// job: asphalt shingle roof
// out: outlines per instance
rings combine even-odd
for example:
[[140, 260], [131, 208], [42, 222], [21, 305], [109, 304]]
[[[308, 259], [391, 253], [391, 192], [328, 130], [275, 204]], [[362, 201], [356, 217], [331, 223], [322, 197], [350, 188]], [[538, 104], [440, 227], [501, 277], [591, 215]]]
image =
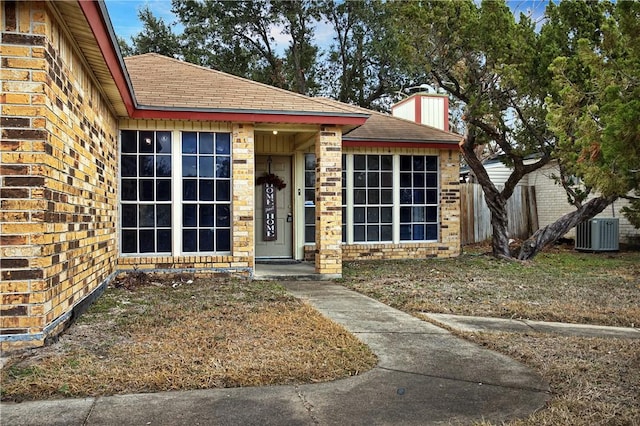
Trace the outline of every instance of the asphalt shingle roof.
[[363, 116], [363, 111], [356, 112], [340, 104], [330, 105], [309, 97], [239, 77], [153, 53], [124, 58], [138, 104], [157, 108], [269, 113]]
[[[353, 112], [366, 112], [370, 115], [365, 124], [344, 134], [342, 140], [367, 141], [392, 141], [415, 142], [432, 142], [458, 144], [463, 137], [458, 134], [441, 130], [430, 126], [416, 123], [412, 121], [386, 114], [369, 110], [351, 105], [347, 105]], [[328, 98], [319, 98], [323, 102], [330, 104], [344, 104]]]

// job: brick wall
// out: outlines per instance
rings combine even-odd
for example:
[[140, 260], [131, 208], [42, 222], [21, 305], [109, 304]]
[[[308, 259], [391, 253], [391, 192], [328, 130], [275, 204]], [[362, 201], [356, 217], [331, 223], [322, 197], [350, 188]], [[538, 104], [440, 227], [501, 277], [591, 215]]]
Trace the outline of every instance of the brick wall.
[[117, 139], [116, 122], [77, 52], [44, 2], [2, 2], [3, 25], [1, 50], [2, 82], [0, 189], [0, 255], [2, 300], [1, 305], [2, 350], [43, 345], [45, 338], [59, 331], [75, 307], [103, 285], [114, 271], [117, 253], [116, 236]]
[[250, 124], [234, 124], [232, 138], [233, 146], [232, 150], [233, 162], [232, 179], [233, 201], [232, 205], [233, 211], [232, 235], [233, 239], [232, 253], [237, 262], [246, 263], [246, 267], [253, 268], [254, 264], [255, 239], [254, 222], [255, 211], [254, 207], [255, 175], [255, 160], [254, 126]]
[[440, 202], [440, 218], [441, 222], [440, 239], [437, 251], [437, 257], [451, 257], [460, 255], [461, 245], [461, 218], [459, 170], [460, 166], [460, 155], [457, 149], [455, 150], [441, 150], [439, 155], [440, 163], [440, 183], [441, 195]]
[[325, 127], [317, 134], [315, 146], [316, 166], [316, 240], [315, 267], [317, 274], [342, 275], [342, 247], [341, 243], [342, 211], [341, 203], [342, 177], [341, 173], [342, 155], [342, 150], [341, 146], [342, 136], [340, 128]]

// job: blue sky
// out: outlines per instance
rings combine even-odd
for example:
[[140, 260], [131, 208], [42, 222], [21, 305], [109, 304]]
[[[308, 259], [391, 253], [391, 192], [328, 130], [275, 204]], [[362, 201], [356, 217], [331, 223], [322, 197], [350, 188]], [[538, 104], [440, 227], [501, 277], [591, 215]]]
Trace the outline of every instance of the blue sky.
[[130, 37], [138, 34], [142, 30], [142, 25], [138, 19], [138, 11], [147, 4], [155, 16], [163, 18], [168, 23], [175, 21], [175, 17], [171, 12], [171, 0], [106, 0], [105, 3], [107, 7], [112, 24], [117, 35], [123, 38], [130, 43]]
[[[138, 18], [138, 11], [145, 6], [148, 6], [154, 15], [161, 18], [168, 24], [178, 21], [171, 11], [171, 0], [105, 0], [109, 15], [116, 34], [131, 44], [131, 36], [137, 35], [142, 29], [142, 25]], [[316, 40], [320, 46], [327, 46], [331, 43], [333, 35], [331, 28], [323, 23], [319, 23], [316, 27], [315, 36]], [[278, 43], [277, 49], [282, 53], [289, 43], [290, 37], [282, 35], [280, 27], [274, 27], [271, 32], [273, 37]], [[175, 33], [181, 33], [181, 26], [177, 25], [172, 28]]]
[[[106, 5], [116, 34], [130, 43], [130, 37], [136, 35], [142, 30], [142, 25], [138, 19], [138, 11], [147, 4], [154, 15], [163, 19], [167, 23], [169, 24], [177, 20], [171, 12], [171, 0], [105, 0]], [[539, 18], [543, 14], [548, 0], [511, 0], [507, 2], [517, 15], [521, 12], [527, 14], [531, 13], [534, 17]], [[326, 45], [330, 44], [332, 35], [331, 30], [320, 23], [316, 29], [316, 40], [319, 45]], [[283, 44], [282, 49], [287, 44], [288, 40], [280, 34], [280, 30], [274, 27], [272, 34], [276, 40]], [[178, 33], [181, 31], [179, 27], [174, 27], [174, 32]]]

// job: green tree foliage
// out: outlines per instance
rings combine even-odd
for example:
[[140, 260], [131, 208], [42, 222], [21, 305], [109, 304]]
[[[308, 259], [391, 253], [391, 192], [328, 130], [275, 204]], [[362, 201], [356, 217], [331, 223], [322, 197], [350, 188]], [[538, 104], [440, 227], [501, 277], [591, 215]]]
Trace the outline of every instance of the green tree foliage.
[[118, 45], [120, 49], [120, 51], [123, 57], [131, 56], [134, 55], [134, 51], [132, 46], [129, 45], [125, 39], [119, 36], [116, 36], [117, 38]]
[[272, 8], [270, 2], [264, 0], [254, 1], [206, 1], [188, 0], [184, 1], [174, 0], [172, 10], [184, 26], [183, 37], [183, 55], [186, 61], [270, 84], [279, 87], [285, 87], [282, 60], [275, 51], [275, 40], [271, 32], [271, 24], [279, 24], [281, 20]]
[[549, 121], [558, 138], [557, 156], [567, 174], [578, 176], [588, 189], [592, 188], [604, 196], [632, 198], [632, 204], [623, 210], [635, 226], [640, 226], [638, 215], [640, 183], [640, 2], [620, 2], [616, 4], [598, 4], [607, 11], [601, 14], [601, 21], [584, 33], [573, 35], [576, 52], [573, 56], [558, 55], [551, 67], [557, 96], [549, 99]]
[[[517, 21], [504, 1], [484, 1], [479, 5], [472, 1], [434, 1], [394, 3], [398, 23], [394, 28], [402, 42], [402, 55], [408, 68], [423, 71], [424, 79], [444, 89], [462, 105], [466, 133], [461, 147], [465, 159], [483, 189], [487, 203], [492, 213], [493, 251], [496, 256], [510, 257], [506, 204], [522, 176], [546, 165], [551, 158], [553, 136], [546, 125], [544, 99], [549, 84], [537, 78], [544, 66], [537, 55], [539, 39], [533, 22], [522, 14]], [[481, 161], [482, 148], [489, 144], [496, 144], [503, 155], [503, 160], [514, 169], [503, 188], [498, 188], [491, 180]], [[535, 162], [524, 161], [533, 153], [539, 156]], [[409, 21], [413, 25], [402, 25]]]
[[355, 104], [366, 108], [388, 110], [388, 96], [410, 82], [410, 76], [406, 74], [406, 70], [399, 66], [400, 62], [395, 53], [398, 49], [397, 40], [384, 29], [391, 25], [393, 17], [387, 4], [378, 0], [352, 1], [339, 2], [332, 0], [326, 0], [321, 3], [321, 12], [334, 31], [334, 40], [327, 53], [327, 70], [324, 81], [325, 87], [331, 97], [343, 102]]
[[[623, 109], [631, 106], [616, 91], [593, 78], [605, 79], [607, 74], [596, 70], [585, 58], [585, 46], [589, 46], [591, 54], [598, 56], [603, 48], [603, 35], [609, 26], [620, 22], [622, 13], [611, 16], [612, 4], [604, 2], [550, 2], [546, 11], [546, 19], [539, 31], [532, 20], [522, 14], [516, 19], [504, 1], [433, 1], [390, 3], [398, 22], [392, 28], [401, 42], [401, 56], [407, 69], [414, 71], [422, 69], [426, 80], [444, 89], [462, 106], [465, 135], [461, 148], [465, 159], [483, 189], [487, 203], [492, 213], [493, 251], [496, 256], [512, 257], [508, 245], [506, 203], [523, 176], [544, 166], [555, 158], [560, 162], [564, 186], [570, 190], [570, 177], [587, 178], [585, 159], [602, 161], [607, 149], [600, 145], [593, 151], [593, 134], [583, 133], [589, 127], [581, 125], [608, 96], [608, 110], [620, 117]], [[543, 247], [561, 236], [578, 223], [599, 213], [619, 196], [621, 185], [611, 178], [623, 166], [619, 161], [617, 169], [597, 167], [598, 172], [584, 181], [600, 194], [586, 202], [589, 189], [573, 192], [572, 199], [577, 210], [538, 231], [525, 242], [518, 256], [521, 260], [531, 258]], [[483, 147], [490, 144], [496, 145], [502, 154], [503, 161], [513, 169], [503, 188], [497, 188], [490, 179], [481, 161]], [[555, 103], [556, 114], [567, 126], [567, 138], [557, 134], [561, 125], [549, 125], [547, 118], [549, 102]], [[603, 135], [616, 130], [600, 118], [598, 131]], [[568, 101], [584, 106], [584, 110], [574, 106], [565, 111], [561, 110]], [[576, 99], [578, 94], [594, 96], [592, 103]], [[607, 147], [618, 152], [619, 138], [617, 143], [606, 143]], [[602, 58], [601, 62], [615, 68], [610, 60]], [[585, 138], [576, 138], [578, 126]], [[592, 119], [589, 125], [593, 132], [597, 127]], [[628, 20], [637, 23], [637, 15], [633, 15]], [[613, 106], [613, 98], [618, 98], [618, 107]], [[633, 7], [619, 4], [629, 12]], [[568, 81], [579, 89], [566, 87]], [[632, 118], [626, 110], [624, 121]]]
[[[390, 17], [386, 3], [376, 0], [339, 2], [332, 0], [239, 0], [233, 1], [211, 0], [172, 0], [172, 10], [183, 27], [183, 33], [178, 36], [172, 34], [169, 26], [146, 10], [141, 11], [140, 17], [145, 29], [134, 39], [131, 47], [121, 43], [121, 50], [127, 54], [154, 52], [181, 58], [187, 61], [300, 93], [311, 95], [321, 94], [368, 108], [388, 109], [390, 93], [398, 90], [410, 80], [393, 53], [397, 50], [395, 40], [384, 30]], [[334, 33], [334, 42], [323, 51], [315, 38], [317, 22], [327, 22]], [[281, 50], [282, 40], [287, 40], [285, 48]]]
[[178, 36], [172, 32], [171, 27], [164, 22], [161, 18], [155, 17], [147, 5], [138, 11], [138, 17], [143, 25], [143, 29], [138, 35], [131, 37], [131, 46], [128, 45], [125, 40], [119, 38], [118, 42], [121, 50], [124, 56], [137, 55], [147, 53], [157, 53], [166, 56], [177, 58], [180, 53], [180, 44]]
[[319, 54], [319, 49], [314, 43], [313, 37], [314, 33], [313, 24], [320, 19], [319, 9], [314, 2], [306, 1], [298, 1], [280, 0], [273, 2], [273, 6], [283, 17], [284, 33], [291, 35], [291, 41], [285, 53], [284, 68], [285, 75], [291, 90], [299, 93], [312, 95], [317, 93], [320, 87], [318, 83], [317, 59]]
[[[316, 76], [316, 64], [318, 49], [313, 43], [314, 23], [319, 17], [315, 3], [309, 0], [282, 1], [278, 0], [226, 1], [207, 0], [203, 1], [189, 0], [185, 1], [173, 0], [173, 11], [184, 26], [183, 39], [183, 52], [184, 60], [301, 93], [310, 94], [317, 90]], [[290, 40], [284, 53], [278, 52], [276, 35], [285, 37]]]

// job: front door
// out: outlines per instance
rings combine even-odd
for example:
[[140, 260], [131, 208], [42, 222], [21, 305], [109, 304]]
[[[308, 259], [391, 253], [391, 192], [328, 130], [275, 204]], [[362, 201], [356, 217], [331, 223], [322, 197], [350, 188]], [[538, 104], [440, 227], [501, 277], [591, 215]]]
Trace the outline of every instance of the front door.
[[257, 179], [270, 171], [286, 183], [286, 187], [280, 190], [275, 189], [276, 212], [274, 220], [268, 220], [268, 235], [265, 235], [265, 228], [264, 199], [263, 186], [256, 186], [255, 197], [256, 216], [255, 224], [256, 258], [292, 258], [293, 222], [291, 166], [291, 157], [283, 156], [257, 156], [255, 174]]

